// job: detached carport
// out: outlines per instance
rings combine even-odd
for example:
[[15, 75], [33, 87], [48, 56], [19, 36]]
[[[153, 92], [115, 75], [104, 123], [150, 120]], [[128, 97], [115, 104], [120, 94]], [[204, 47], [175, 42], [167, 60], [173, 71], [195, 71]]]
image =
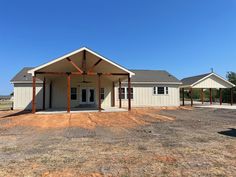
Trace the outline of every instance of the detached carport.
[[225, 89], [230, 89], [230, 104], [233, 105], [233, 90], [232, 88], [236, 86], [222, 77], [212, 72], [213, 73], [209, 73], [196, 76], [188, 77], [181, 80], [182, 84], [183, 83], [181, 87], [182, 95], [182, 104], [184, 107], [185, 103], [184, 94], [185, 90], [188, 90], [190, 95], [191, 105], [192, 107], [193, 105], [193, 95], [194, 89], [201, 89], [201, 101], [203, 105], [204, 103], [204, 89], [209, 89], [209, 94], [210, 92], [209, 99], [211, 106], [212, 104], [212, 89], [219, 89], [220, 95], [220, 105], [222, 105], [222, 90]]

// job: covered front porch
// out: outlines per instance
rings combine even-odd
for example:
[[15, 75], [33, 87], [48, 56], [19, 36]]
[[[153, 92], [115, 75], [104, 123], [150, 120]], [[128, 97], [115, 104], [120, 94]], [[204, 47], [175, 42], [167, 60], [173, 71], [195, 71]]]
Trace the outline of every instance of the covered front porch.
[[[54, 60], [53, 61], [29, 71], [32, 75], [33, 79], [33, 83], [32, 87], [33, 91], [32, 104], [32, 114], [39, 110], [43, 113], [69, 112], [96, 111], [101, 112], [123, 110], [121, 108], [122, 104], [119, 96], [119, 109], [115, 108], [115, 85], [121, 87], [121, 80], [128, 80], [128, 105], [127, 109], [131, 111], [131, 102], [130, 98], [131, 92], [130, 90], [131, 84], [130, 78], [132, 77], [133, 73], [94, 52], [86, 48], [81, 48], [81, 49]], [[42, 91], [43, 93], [43, 101], [41, 109], [38, 106], [36, 98], [36, 79], [39, 79], [43, 81]], [[121, 95], [121, 89], [117, 89], [120, 91], [117, 94]]]

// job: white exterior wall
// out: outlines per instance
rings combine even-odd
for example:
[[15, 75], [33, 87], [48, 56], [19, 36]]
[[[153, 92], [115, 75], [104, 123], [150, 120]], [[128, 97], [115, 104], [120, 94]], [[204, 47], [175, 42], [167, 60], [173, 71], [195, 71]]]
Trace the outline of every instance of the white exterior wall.
[[[22, 109], [28, 110], [32, 109], [32, 84], [28, 83], [15, 83], [14, 86], [14, 109], [15, 109], [24, 110]], [[36, 103], [37, 109], [42, 109], [43, 101], [43, 95], [42, 88], [42, 84], [37, 83], [36, 86]]]
[[[65, 77], [60, 77], [52, 81], [52, 108], [67, 108], [67, 78]], [[98, 103], [98, 77], [94, 76], [89, 76], [85, 77], [85, 81], [89, 81], [92, 83], [81, 83], [82, 79], [81, 77], [71, 76], [71, 87], [73, 87], [77, 88], [77, 99], [75, 100], [71, 100], [71, 108], [79, 106], [81, 98], [81, 94], [80, 89], [83, 88], [94, 88], [95, 90], [95, 104], [97, 107]], [[106, 108], [111, 107], [111, 103], [112, 97], [111, 93], [112, 89], [112, 82], [105, 78], [101, 77], [101, 88], [105, 88], [105, 98], [102, 102], [102, 108]]]
[[[131, 107], [143, 107], [162, 106], [180, 106], [180, 104], [179, 85], [152, 85], [138, 84], [134, 84], [131, 86], [133, 89], [133, 98], [131, 101]], [[159, 87], [157, 86], [164, 87], [168, 87], [168, 90], [169, 94], [167, 95], [154, 95], [153, 92], [153, 87]], [[118, 88], [116, 85], [115, 92], [115, 105], [118, 106], [119, 106]], [[127, 107], [128, 105], [128, 100], [126, 99], [122, 99], [122, 107]], [[122, 83], [122, 87], [127, 87], [127, 85], [123, 85]]]
[[[133, 84], [134, 97], [131, 102], [131, 107], [140, 107], [163, 106], [180, 106], [179, 95], [179, 86], [177, 85], [153, 85]], [[25, 109], [29, 110], [33, 107], [31, 105], [32, 99], [32, 84], [14, 84], [14, 109]], [[52, 81], [52, 108], [67, 108], [67, 82], [66, 77], [59, 77]], [[96, 77], [89, 77], [85, 79], [92, 82], [88, 84], [79, 83], [82, 81], [82, 78], [72, 77], [71, 80], [71, 87], [77, 87], [77, 100], [71, 100], [71, 108], [79, 106], [81, 96], [80, 93], [80, 88], [83, 87], [95, 88], [95, 104], [97, 107], [98, 101], [98, 87], [97, 85], [98, 81]], [[102, 102], [102, 108], [107, 108], [111, 107], [112, 101], [112, 82], [105, 78], [101, 78], [101, 87], [105, 89], [105, 98]], [[43, 101], [43, 95], [42, 84], [36, 84], [36, 101], [37, 109], [42, 109]], [[161, 86], [168, 87], [169, 93], [168, 95], [153, 95], [153, 87]], [[46, 83], [46, 108], [50, 107], [49, 106], [49, 82]], [[115, 90], [115, 106], [119, 106], [118, 92], [118, 88], [116, 85]], [[128, 100], [123, 98], [122, 103], [122, 107], [128, 107]], [[122, 85], [122, 87], [127, 87], [127, 85]]]
[[202, 81], [197, 84], [192, 87], [194, 88], [231, 88], [232, 86], [226, 82], [213, 75], [211, 75], [211, 76]]

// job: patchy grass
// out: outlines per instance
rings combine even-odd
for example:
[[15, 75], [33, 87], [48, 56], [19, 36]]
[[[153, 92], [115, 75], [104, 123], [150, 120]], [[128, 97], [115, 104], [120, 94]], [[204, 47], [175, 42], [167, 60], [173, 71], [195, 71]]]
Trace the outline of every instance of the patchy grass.
[[236, 138], [234, 133], [224, 133], [228, 131], [233, 131], [236, 126], [236, 111], [232, 110], [198, 109], [161, 110], [159, 109], [137, 109], [129, 113], [100, 113], [53, 115], [33, 115], [29, 113], [15, 114], [11, 111], [0, 112], [0, 176], [45, 176], [43, 177], [72, 176], [99, 177], [104, 176], [126, 177], [133, 176], [235, 176], [236, 166]]
[[12, 101], [0, 101], [0, 110], [10, 110], [12, 107]]

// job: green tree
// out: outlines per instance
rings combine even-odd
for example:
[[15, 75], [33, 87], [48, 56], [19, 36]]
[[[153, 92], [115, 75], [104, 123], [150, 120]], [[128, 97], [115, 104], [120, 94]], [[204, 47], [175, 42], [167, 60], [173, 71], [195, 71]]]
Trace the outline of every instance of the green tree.
[[[223, 92], [223, 102], [229, 103], [231, 99], [231, 94], [230, 89], [224, 89]], [[236, 85], [236, 73], [231, 71], [229, 72], [227, 72], [226, 77], [228, 81]], [[234, 86], [233, 91], [233, 99], [235, 103], [236, 100], [236, 89]]]
[[236, 85], [236, 73], [231, 71], [232, 72], [227, 72], [226, 79], [227, 77], [228, 81]]

